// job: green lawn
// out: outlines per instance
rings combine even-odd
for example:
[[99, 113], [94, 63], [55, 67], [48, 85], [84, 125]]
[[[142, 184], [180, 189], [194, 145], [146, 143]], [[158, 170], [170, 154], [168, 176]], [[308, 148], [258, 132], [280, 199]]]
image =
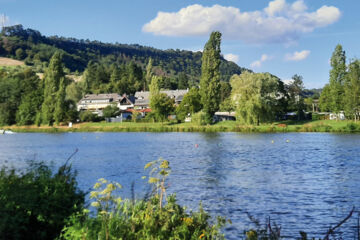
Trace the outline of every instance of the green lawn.
[[263, 133], [270, 132], [347, 132], [360, 132], [360, 123], [356, 123], [351, 121], [315, 120], [317, 121], [285, 121], [262, 124], [258, 126], [254, 125], [243, 125], [234, 121], [224, 121], [211, 125], [201, 126], [194, 123], [185, 123], [165, 122], [161, 123], [133, 122], [111, 123], [103, 122], [74, 124], [72, 129], [66, 126], [56, 127], [41, 126], [43, 127], [29, 126], [25, 127], [13, 126], [3, 128], [19, 132], [66, 132], [70, 131], [77, 132], [92, 132], [96, 131], [113, 132], [259, 132]]

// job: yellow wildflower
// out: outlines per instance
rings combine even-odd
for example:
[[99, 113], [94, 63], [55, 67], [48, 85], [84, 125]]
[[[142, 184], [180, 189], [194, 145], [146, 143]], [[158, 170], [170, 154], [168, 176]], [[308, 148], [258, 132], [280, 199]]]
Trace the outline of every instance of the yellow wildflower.
[[91, 191], [90, 194], [90, 199], [96, 198], [98, 196], [99, 192], [95, 191]]
[[101, 187], [101, 183], [97, 182], [93, 187], [95, 189], [97, 189]]

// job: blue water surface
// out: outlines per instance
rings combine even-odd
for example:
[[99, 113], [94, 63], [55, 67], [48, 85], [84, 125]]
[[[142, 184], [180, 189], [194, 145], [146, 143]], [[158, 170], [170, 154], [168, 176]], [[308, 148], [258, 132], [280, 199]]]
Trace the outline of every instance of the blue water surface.
[[[11, 135], [0, 135], [0, 165], [12, 166], [20, 169], [26, 167], [27, 160], [39, 160], [53, 163], [55, 168], [63, 163], [77, 149], [79, 150], [70, 161], [78, 172], [78, 181], [81, 189], [89, 191], [98, 178], [102, 177], [119, 182], [124, 186], [122, 193], [124, 197], [130, 197], [131, 183], [135, 183], [135, 193], [138, 198], [142, 197], [147, 190], [145, 181], [140, 178], [147, 174], [144, 170], [144, 164], [160, 157], [170, 161], [172, 171], [169, 181], [169, 193], [176, 192], [179, 202], [187, 206], [189, 210], [198, 208], [200, 200], [205, 208], [214, 216], [218, 215], [225, 216], [233, 222], [224, 231], [228, 239], [242, 239], [244, 229], [257, 228], [248, 217], [249, 213], [264, 225], [269, 217], [281, 227], [281, 233], [287, 239], [296, 239], [300, 230], [308, 232], [309, 237], [324, 237], [329, 227], [334, 225], [347, 215], [353, 206], [360, 208], [360, 135], [346, 134], [306, 133], [248, 134], [228, 133], [67, 133], [55, 134], [19, 133]], [[357, 213], [353, 218], [341, 227], [340, 232], [344, 239], [354, 239]]]

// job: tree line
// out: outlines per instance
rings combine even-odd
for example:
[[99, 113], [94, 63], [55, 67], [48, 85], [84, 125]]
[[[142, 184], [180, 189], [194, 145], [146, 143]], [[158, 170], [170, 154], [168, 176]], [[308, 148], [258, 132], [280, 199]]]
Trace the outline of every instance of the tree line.
[[[109, 66], [116, 62], [119, 65], [134, 62], [144, 69], [151, 58], [155, 67], [156, 74], [173, 78], [181, 74], [185, 74], [193, 81], [198, 82], [201, 74], [201, 63], [202, 53], [182, 50], [177, 49], [161, 50], [136, 44], [105, 43], [87, 40], [54, 36], [50, 37], [43, 36], [40, 32], [32, 29], [24, 29], [22, 25], [16, 25], [14, 26], [4, 27], [0, 35], [0, 55], [18, 59], [24, 61], [28, 66], [33, 66], [36, 72], [43, 72], [48, 66], [50, 59], [54, 53], [58, 51], [62, 52], [65, 71], [82, 73], [89, 65], [90, 61], [102, 63], [101, 65]], [[232, 62], [227, 61], [221, 56], [220, 70], [223, 81], [228, 81], [233, 74], [240, 74], [244, 69]]]
[[[190, 80], [186, 74], [181, 74], [175, 79], [159, 75], [150, 57], [145, 70], [134, 62], [119, 64], [114, 62], [110, 65], [94, 61], [89, 62], [80, 80], [75, 81], [66, 74], [66, 68], [63, 63], [64, 55], [60, 50], [54, 53], [48, 65], [45, 69], [43, 79], [39, 78], [32, 68], [0, 69], [0, 125], [16, 124], [20, 125], [41, 124], [50, 125], [76, 121], [79, 117], [75, 104], [86, 94], [110, 93], [127, 94], [131, 95], [140, 90], [150, 90], [151, 95], [150, 106], [153, 111], [147, 118], [157, 121], [165, 121], [169, 114], [176, 114], [178, 120], [183, 121], [190, 114], [204, 124], [211, 124], [215, 111], [236, 111], [237, 119], [243, 123], [252, 124], [259, 124], [266, 121], [280, 120], [286, 112], [295, 111], [302, 120], [305, 107], [303, 94], [304, 88], [301, 76], [294, 75], [292, 84], [286, 85], [278, 78], [268, 73], [254, 73], [247, 71], [240, 75], [234, 74], [229, 83], [221, 80], [221, 33], [213, 32], [205, 46], [202, 56], [202, 72], [199, 86]], [[190, 87], [190, 90], [178, 107], [173, 106], [175, 101], [160, 93], [160, 89], [185, 89]], [[90, 121], [95, 119], [92, 114], [84, 113], [81, 119], [85, 121]], [[115, 109], [106, 109], [113, 115]]]
[[320, 97], [320, 106], [321, 110], [330, 112], [339, 113], [343, 111], [346, 117], [349, 119], [359, 120], [360, 116], [360, 59], [351, 59], [348, 65], [346, 62], [346, 56], [345, 52], [340, 44], [338, 44], [333, 53], [330, 61], [331, 67], [329, 81], [324, 87]]

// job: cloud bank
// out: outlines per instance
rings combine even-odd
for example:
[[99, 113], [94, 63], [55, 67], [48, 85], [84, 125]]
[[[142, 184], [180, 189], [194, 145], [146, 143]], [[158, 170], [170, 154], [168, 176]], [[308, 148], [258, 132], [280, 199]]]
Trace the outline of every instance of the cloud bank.
[[304, 50], [300, 52], [296, 51], [295, 52], [291, 54], [289, 53], [285, 55], [285, 60], [288, 61], [301, 61], [305, 59], [310, 55], [310, 51], [308, 50]]
[[142, 30], [156, 35], [171, 36], [207, 36], [211, 32], [217, 30], [223, 33], [224, 38], [228, 39], [241, 40], [247, 43], [286, 43], [293, 42], [299, 39], [302, 34], [312, 32], [318, 28], [325, 27], [338, 21], [341, 15], [340, 10], [333, 6], [324, 5], [315, 11], [311, 12], [308, 9], [303, 0], [298, 0], [292, 3], [287, 3], [286, 0], [275, 0], [270, 2], [266, 8], [256, 11], [243, 12], [239, 9], [231, 6], [227, 7], [219, 5], [208, 7], [197, 4], [191, 5], [181, 9], [177, 12], [158, 12], [157, 16], [149, 22], [144, 25]]

